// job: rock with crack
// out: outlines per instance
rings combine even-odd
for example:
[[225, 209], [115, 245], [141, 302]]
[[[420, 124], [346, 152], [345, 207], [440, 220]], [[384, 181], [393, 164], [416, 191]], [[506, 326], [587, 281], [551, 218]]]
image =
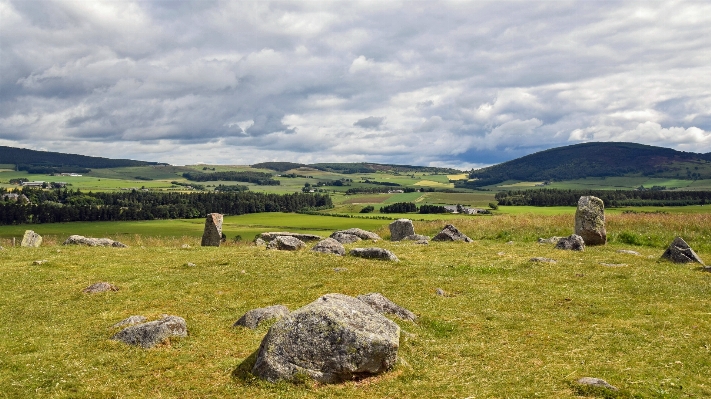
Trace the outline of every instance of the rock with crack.
[[349, 254], [353, 256], [372, 259], [376, 259], [394, 261], [399, 261], [396, 255], [390, 251], [382, 248], [372, 247], [368, 248], [355, 248], [351, 250]]
[[267, 321], [274, 320], [278, 320], [289, 315], [289, 311], [287, 307], [283, 305], [273, 305], [268, 307], [253, 309], [247, 312], [233, 324], [233, 327], [242, 326], [252, 329], [256, 329], [261, 324]]
[[448, 223], [443, 229], [443, 230], [433, 237], [431, 241], [461, 241], [469, 243], [474, 241], [462, 233], [454, 226]]
[[143, 348], [150, 348], [174, 337], [186, 337], [188, 333], [186, 322], [183, 318], [177, 316], [165, 315], [161, 319], [128, 327], [115, 334], [112, 339], [120, 341], [130, 345], [139, 346]]
[[398, 305], [380, 293], [370, 293], [368, 294], [358, 296], [357, 298], [370, 306], [378, 312], [382, 314], [390, 314], [400, 318], [401, 319], [410, 321], [414, 321], [417, 317], [414, 313]]
[[305, 243], [297, 238], [290, 236], [278, 236], [267, 245], [267, 249], [271, 249], [284, 250], [292, 251], [299, 250], [306, 247]]
[[382, 373], [395, 365], [399, 347], [400, 327], [358, 299], [340, 294], [328, 294], [295, 311], [272, 325], [260, 346], [252, 373], [271, 382], [282, 380], [293, 381], [307, 376], [321, 383], [336, 383]]
[[344, 246], [340, 242], [335, 239], [331, 238], [327, 238], [318, 242], [312, 249], [312, 251], [343, 256], [346, 252]]
[[555, 247], [556, 249], [569, 250], [580, 251], [584, 251], [585, 247], [585, 243], [582, 237], [578, 235], [574, 234], [565, 238], [561, 238], [558, 242]]
[[703, 265], [704, 263], [687, 243], [680, 237], [676, 237], [661, 257], [662, 259], [666, 259], [676, 263], [688, 263], [695, 262]]

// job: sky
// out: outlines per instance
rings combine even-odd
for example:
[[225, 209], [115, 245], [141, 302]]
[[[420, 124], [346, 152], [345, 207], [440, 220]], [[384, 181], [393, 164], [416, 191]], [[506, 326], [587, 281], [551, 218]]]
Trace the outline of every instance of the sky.
[[117, 158], [126, 158], [180, 164], [251, 164], [264, 161], [319, 162], [371, 162], [452, 167], [467, 169], [498, 163], [549, 148], [593, 141], [626, 141], [696, 152], [711, 152], [711, 1], [302, 1], [64, 1], [0, 0], [0, 145]]

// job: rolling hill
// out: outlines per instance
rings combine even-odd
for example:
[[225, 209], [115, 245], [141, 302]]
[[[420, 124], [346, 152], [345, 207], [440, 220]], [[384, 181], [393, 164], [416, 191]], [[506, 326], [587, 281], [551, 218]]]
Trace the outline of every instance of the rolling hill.
[[470, 178], [477, 180], [459, 184], [463, 187], [480, 187], [492, 185], [511, 180], [528, 181], [572, 180], [590, 177], [626, 176], [637, 175], [655, 177], [671, 177], [689, 179], [711, 178], [711, 155], [677, 151], [672, 149], [624, 142], [593, 142], [555, 148], [539, 152], [489, 167], [470, 172]]
[[54, 152], [49, 152], [2, 146], [0, 146], [0, 164], [12, 164], [16, 165], [18, 170], [27, 170], [41, 173], [62, 172], [70, 172], [79, 169], [127, 167], [132, 166], [163, 165], [157, 162], [151, 162], [122, 159], [110, 159], [106, 158]]

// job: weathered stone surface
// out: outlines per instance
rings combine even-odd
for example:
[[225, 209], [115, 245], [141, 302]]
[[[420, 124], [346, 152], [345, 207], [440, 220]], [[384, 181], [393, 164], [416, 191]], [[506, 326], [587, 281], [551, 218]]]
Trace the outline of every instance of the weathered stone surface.
[[131, 326], [124, 329], [115, 334], [112, 339], [120, 341], [130, 345], [139, 346], [146, 348], [150, 348], [172, 337], [184, 337], [188, 335], [186, 321], [182, 317], [165, 315], [164, 317], [158, 320]]
[[370, 293], [368, 294], [358, 296], [357, 298], [368, 305], [381, 314], [391, 314], [404, 320], [413, 321], [418, 317], [414, 313], [396, 304], [384, 296], [380, 293]]
[[695, 262], [703, 265], [704, 263], [685, 241], [680, 237], [676, 237], [660, 258], [669, 260], [676, 263], [686, 263]]
[[110, 291], [119, 291], [118, 287], [115, 286], [107, 282], [97, 282], [83, 289], [82, 291], [86, 293], [98, 293]]
[[221, 243], [222, 239], [222, 233], [223, 215], [218, 213], [211, 213], [207, 215], [205, 224], [204, 228], [204, 232], [202, 237], [201, 246], [215, 246], [219, 247]]
[[578, 384], [596, 387], [601, 388], [608, 389], [616, 391], [619, 389], [611, 385], [602, 379], [591, 377], [583, 377], [576, 381]]
[[560, 239], [564, 237], [553, 236], [549, 238], [539, 238], [538, 241], [539, 244], [557, 244]]
[[574, 234], [565, 238], [561, 238], [558, 242], [555, 247], [556, 249], [569, 250], [580, 251], [584, 251], [585, 247], [585, 243], [582, 237], [578, 235]]
[[120, 321], [112, 326], [113, 328], [117, 328], [126, 326], [130, 326], [146, 322], [147, 318], [141, 315], [132, 315], [125, 319], [121, 321]]
[[271, 242], [278, 237], [283, 236], [293, 237], [298, 239], [304, 242], [319, 241], [323, 239], [323, 237], [317, 235], [309, 234], [296, 233], [286, 232], [264, 232], [266, 233], [261, 233], [258, 237], [262, 239], [267, 242]]
[[585, 245], [604, 245], [607, 241], [605, 225], [604, 204], [602, 200], [593, 196], [583, 196], [579, 199], [577, 209], [575, 215], [575, 234], [583, 238]]
[[455, 241], [474, 242], [469, 237], [462, 233], [454, 226], [448, 223], [444, 228], [444, 229], [432, 238], [432, 241]]
[[391, 235], [391, 241], [399, 241], [409, 236], [415, 235], [414, 225], [410, 219], [399, 219], [389, 224], [389, 228]]
[[345, 230], [337, 231], [337, 233], [340, 233], [354, 235], [364, 240], [379, 240], [382, 238], [375, 233], [358, 228], [352, 228]]
[[274, 305], [268, 307], [253, 309], [248, 311], [238, 320], [234, 323], [233, 327], [241, 326], [246, 327], [251, 329], [255, 329], [262, 323], [270, 320], [279, 319], [289, 315], [289, 311], [287, 307], [283, 305]]
[[335, 232], [330, 235], [330, 239], [331, 238], [337, 241], [342, 244], [348, 244], [356, 242], [361, 241], [361, 238], [356, 235], [353, 234], [349, 234], [341, 232]]
[[424, 235], [414, 234], [403, 238], [402, 240], [417, 241], [429, 241], [430, 239], [430, 237]]
[[42, 237], [38, 234], [31, 230], [26, 230], [21, 243], [21, 247], [40, 247], [42, 242]]
[[534, 262], [551, 263], [557, 263], [557, 261], [553, 259], [549, 258], [541, 257], [535, 257], [530, 259], [530, 262]]
[[372, 247], [369, 248], [355, 248], [351, 250], [349, 254], [352, 256], [374, 259], [378, 259], [394, 261], [398, 261], [400, 260], [390, 251], [382, 248]]
[[358, 299], [340, 294], [327, 294], [308, 305], [296, 310], [273, 325], [261, 343], [252, 373], [268, 381], [289, 380], [306, 376], [323, 383], [335, 383], [369, 375], [379, 374], [389, 369], [395, 364], [399, 347], [400, 330], [397, 324], [388, 319]]
[[642, 255], [639, 252], [631, 250], [627, 250], [621, 249], [623, 250], [618, 250], [615, 252], [626, 254], [638, 256]]
[[290, 251], [302, 249], [302, 248], [306, 247], [306, 244], [298, 238], [290, 236], [278, 236], [267, 245], [267, 249], [288, 250]]
[[116, 241], [106, 238], [91, 238], [78, 235], [71, 235], [62, 245], [77, 245], [100, 246], [107, 246], [124, 248], [129, 247], [121, 242]]
[[266, 246], [267, 244], [268, 243], [261, 238], [257, 237], [254, 242], [255, 245], [258, 246]]
[[314, 251], [329, 254], [334, 254], [342, 256], [346, 253], [344, 246], [340, 242], [335, 239], [331, 238], [326, 238], [316, 244], [311, 250]]

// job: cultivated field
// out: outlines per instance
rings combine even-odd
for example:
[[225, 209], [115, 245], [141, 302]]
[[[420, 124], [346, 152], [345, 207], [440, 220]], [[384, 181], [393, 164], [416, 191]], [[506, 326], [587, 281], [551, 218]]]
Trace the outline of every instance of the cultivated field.
[[[602, 378], [621, 389], [607, 397], [678, 398], [711, 396], [711, 314], [707, 305], [711, 289], [711, 274], [699, 271], [697, 265], [679, 265], [657, 260], [675, 234], [684, 237], [703, 259], [711, 259], [711, 214], [608, 213], [609, 244], [579, 252], [562, 251], [535, 242], [537, 238], [572, 233], [571, 212], [546, 215], [528, 213], [462, 218], [450, 221], [475, 240], [474, 244], [432, 242], [427, 246], [406, 242], [357, 243], [346, 248], [375, 245], [392, 250], [402, 261], [396, 263], [302, 252], [270, 251], [231, 239], [236, 233], [246, 238], [259, 231], [284, 230], [314, 232], [323, 235], [345, 227], [363, 227], [387, 238], [387, 220], [287, 214], [258, 214], [225, 218], [225, 231], [230, 240], [220, 248], [199, 248], [203, 220], [157, 221], [121, 223], [80, 223], [0, 227], [3, 249], [0, 256], [0, 398], [127, 398], [146, 397], [179, 398], [234, 397], [265, 398], [370, 398], [374, 397], [509, 398], [531, 397], [568, 398], [594, 394], [579, 389], [573, 382], [584, 375]], [[281, 303], [293, 310], [330, 291], [353, 295], [378, 291], [420, 316], [416, 323], [394, 320], [401, 326], [400, 361], [393, 370], [380, 376], [338, 385], [266, 383], [248, 374], [254, 354], [268, 327], [251, 330], [231, 326], [248, 309]], [[168, 313], [187, 319], [189, 336], [146, 351], [112, 341], [112, 324], [137, 313], [152, 318]], [[68, 234], [108, 235], [131, 245], [126, 249], [57, 246]], [[7, 247], [11, 236], [19, 237], [26, 227], [47, 235], [47, 244], [37, 249]], [[120, 287], [118, 292], [89, 295], [80, 291], [96, 281], [108, 281]], [[438, 220], [415, 222], [417, 233], [433, 235], [447, 222]], [[531, 257], [555, 258], [557, 263], [532, 263]], [[619, 249], [636, 250], [640, 256], [617, 253]], [[446, 296], [435, 295], [437, 287], [447, 292]]]

